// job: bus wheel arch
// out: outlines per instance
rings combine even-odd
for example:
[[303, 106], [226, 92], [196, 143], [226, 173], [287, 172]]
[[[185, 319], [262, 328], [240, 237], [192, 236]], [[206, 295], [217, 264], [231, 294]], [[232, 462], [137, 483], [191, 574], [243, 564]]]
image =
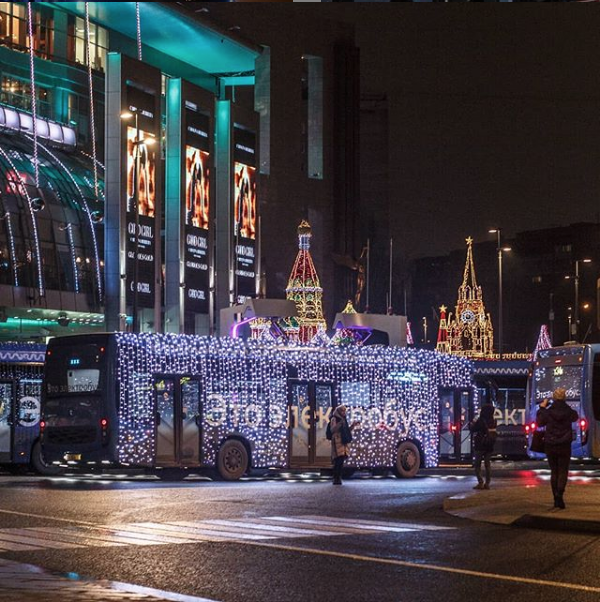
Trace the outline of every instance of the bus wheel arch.
[[251, 453], [249, 444], [244, 438], [232, 436], [225, 439], [220, 445], [216, 460], [216, 467], [219, 474], [222, 479], [231, 481], [238, 480], [247, 473], [251, 466]]
[[424, 465], [424, 459], [421, 447], [417, 441], [411, 440], [403, 440], [398, 443], [396, 454], [396, 460], [393, 468], [395, 473], [398, 478], [411, 478], [415, 476], [422, 465]]
[[62, 467], [52, 464], [47, 464], [43, 457], [40, 438], [38, 438], [34, 443], [31, 450], [30, 463], [34, 471], [39, 474], [45, 476], [56, 476], [62, 474], [64, 471]]

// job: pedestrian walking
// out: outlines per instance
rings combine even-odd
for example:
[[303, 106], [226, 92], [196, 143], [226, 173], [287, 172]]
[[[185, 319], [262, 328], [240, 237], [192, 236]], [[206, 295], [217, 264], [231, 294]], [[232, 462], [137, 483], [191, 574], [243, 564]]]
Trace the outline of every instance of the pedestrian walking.
[[578, 421], [578, 414], [566, 402], [566, 390], [558, 387], [553, 393], [551, 405], [548, 399], [544, 399], [540, 404], [536, 417], [537, 425], [546, 427], [545, 434], [545, 451], [551, 471], [551, 485], [554, 498], [554, 508], [566, 509], [563, 497], [567, 482], [571, 455], [571, 447], [573, 438], [571, 423]]
[[331, 434], [331, 454], [333, 465], [333, 485], [342, 485], [341, 476], [344, 462], [349, 455], [349, 444], [352, 439], [352, 430], [358, 425], [358, 421], [349, 426], [346, 417], [347, 410], [345, 405], [338, 405], [334, 411], [329, 426]]
[[[491, 473], [491, 457], [493, 453], [496, 439], [496, 421], [494, 418], [494, 407], [491, 403], [487, 403], [482, 406], [479, 417], [468, 425], [473, 436], [474, 464], [475, 473], [478, 482], [474, 489], [490, 489]], [[485, 471], [485, 479], [482, 477], [481, 466], [483, 460]]]

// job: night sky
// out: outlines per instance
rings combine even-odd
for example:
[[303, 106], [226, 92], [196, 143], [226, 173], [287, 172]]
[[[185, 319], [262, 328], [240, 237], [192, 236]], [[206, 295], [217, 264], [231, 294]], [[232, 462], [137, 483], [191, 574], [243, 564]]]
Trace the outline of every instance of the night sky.
[[[396, 234], [406, 257], [443, 253], [464, 246], [464, 238], [471, 234], [476, 241], [488, 239], [488, 229], [498, 223], [507, 233], [597, 219], [600, 211], [600, 40], [600, 15], [593, 5], [536, 5], [504, 6], [339, 4], [320, 6], [320, 15], [345, 20], [356, 24], [356, 40], [361, 49], [361, 71], [363, 92], [387, 92], [390, 104], [391, 196], [396, 212]], [[293, 7], [316, 12], [313, 4]]]

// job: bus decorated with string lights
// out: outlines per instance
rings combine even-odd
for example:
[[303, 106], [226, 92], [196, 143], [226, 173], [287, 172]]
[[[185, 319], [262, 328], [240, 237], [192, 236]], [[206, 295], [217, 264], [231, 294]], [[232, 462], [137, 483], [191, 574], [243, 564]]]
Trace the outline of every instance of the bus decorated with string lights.
[[52, 466], [46, 466], [42, 459], [39, 437], [43, 365], [46, 347], [42, 344], [5, 342], [0, 344], [0, 468], [16, 474], [24, 473], [31, 469], [42, 474], [56, 473], [57, 469]]
[[335, 405], [346, 404], [350, 421], [358, 421], [347, 466], [357, 468], [393, 468], [398, 476], [413, 477], [420, 468], [436, 466], [441, 455], [460, 452], [469, 440], [466, 425], [473, 414], [474, 392], [470, 361], [431, 351], [379, 346], [318, 347], [277, 345], [238, 339], [165, 334], [114, 333], [51, 338], [46, 355], [42, 419], [42, 444], [45, 460], [54, 464], [87, 467], [112, 465], [157, 468], [216, 468], [223, 479], [237, 480], [253, 468], [324, 468], [330, 466], [331, 443], [326, 439], [326, 427]]
[[[563, 387], [566, 391], [566, 403], [579, 414], [579, 421], [573, 425], [572, 457], [581, 459], [600, 458], [600, 344], [579, 345], [575, 344], [551, 348], [538, 351], [528, 383], [527, 414], [526, 431], [530, 439], [537, 427], [536, 416], [539, 405], [544, 399], [551, 399], [555, 389]], [[544, 454], [528, 451], [531, 458], [542, 458]]]

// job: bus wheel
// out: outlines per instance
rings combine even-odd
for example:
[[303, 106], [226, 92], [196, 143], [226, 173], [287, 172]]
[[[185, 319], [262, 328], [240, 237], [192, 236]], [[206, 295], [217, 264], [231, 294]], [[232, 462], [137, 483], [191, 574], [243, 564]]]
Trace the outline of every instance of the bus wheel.
[[249, 463], [248, 454], [247, 449], [241, 441], [234, 439], [229, 439], [223, 443], [218, 453], [217, 460], [217, 469], [221, 478], [225, 480], [238, 480], [247, 472]]
[[413, 443], [409, 441], [403, 441], [398, 447], [395, 467], [396, 476], [400, 478], [407, 478], [414, 477], [420, 468], [421, 462], [421, 456], [418, 447]]
[[39, 440], [34, 445], [31, 452], [31, 465], [34, 471], [39, 474], [45, 476], [56, 476], [62, 474], [64, 470], [60, 467], [52, 464], [47, 464], [43, 458], [41, 444]]

